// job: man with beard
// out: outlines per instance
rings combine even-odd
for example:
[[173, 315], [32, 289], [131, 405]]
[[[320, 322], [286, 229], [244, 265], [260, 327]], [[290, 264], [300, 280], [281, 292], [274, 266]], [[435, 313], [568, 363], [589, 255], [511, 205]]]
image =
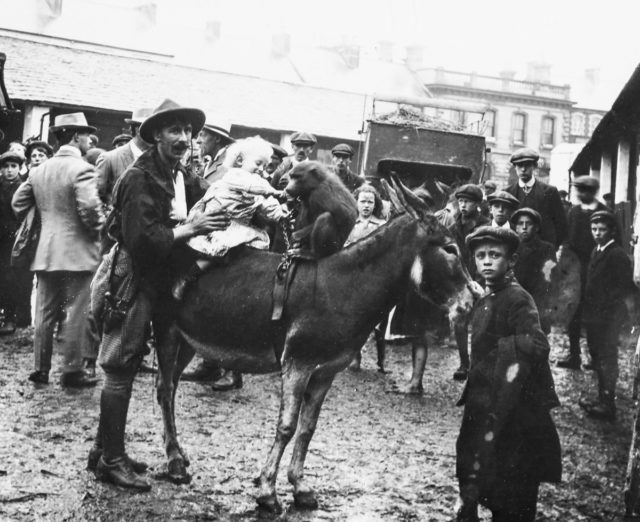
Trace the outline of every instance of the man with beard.
[[293, 154], [284, 158], [281, 165], [277, 168], [273, 175], [271, 182], [272, 186], [279, 190], [284, 190], [289, 181], [288, 173], [296, 164], [309, 160], [317, 141], [316, 137], [312, 134], [305, 132], [294, 132], [291, 138], [291, 142], [293, 150]]
[[338, 176], [350, 192], [353, 192], [364, 183], [364, 180], [350, 170], [350, 166], [353, 156], [353, 151], [352, 147], [345, 143], [341, 143], [332, 148], [332, 156], [333, 170]]

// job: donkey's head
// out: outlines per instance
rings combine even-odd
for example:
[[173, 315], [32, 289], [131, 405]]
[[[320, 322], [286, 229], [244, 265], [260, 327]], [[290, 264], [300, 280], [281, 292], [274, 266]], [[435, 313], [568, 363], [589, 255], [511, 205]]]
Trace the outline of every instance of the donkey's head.
[[398, 179], [391, 177], [392, 188], [383, 180], [383, 185], [389, 195], [393, 213], [409, 213], [418, 223], [417, 238], [417, 252], [411, 267], [411, 281], [416, 291], [425, 299], [447, 309], [450, 320], [455, 320], [457, 316], [468, 314], [479, 291], [477, 284], [473, 282], [463, 261], [458, 247], [452, 235], [436, 219], [422, 200], [408, 189]]

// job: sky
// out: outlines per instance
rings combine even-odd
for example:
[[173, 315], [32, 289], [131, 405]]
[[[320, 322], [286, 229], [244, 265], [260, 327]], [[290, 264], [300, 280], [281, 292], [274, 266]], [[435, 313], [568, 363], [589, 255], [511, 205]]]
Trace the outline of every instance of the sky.
[[[123, 16], [135, 6], [142, 6], [150, 0], [63, 0], [63, 8], [79, 14], [74, 17], [66, 17], [50, 25], [48, 30], [59, 35], [135, 47], [143, 47], [178, 55], [198, 52], [198, 35], [202, 34], [207, 20], [220, 20], [223, 36], [234, 38], [249, 50], [254, 46], [269, 45], [272, 33], [289, 32], [293, 46], [331, 46], [344, 42], [371, 48], [380, 40], [389, 40], [401, 46], [418, 44], [424, 46], [424, 66], [442, 66], [448, 69], [494, 75], [505, 69], [517, 71], [519, 79], [525, 77], [527, 61], [543, 61], [551, 64], [551, 83], [572, 85], [573, 98], [579, 97], [585, 68], [600, 69], [600, 96], [608, 107], [640, 61], [638, 30], [640, 2], [633, 0], [539, 0], [525, 2], [514, 0], [323, 0], [316, 2], [293, 0], [155, 0], [158, 6], [157, 26], [159, 38], [152, 39], [141, 37], [146, 33], [134, 24], [122, 24]], [[46, 0], [0, 0], [1, 27], [28, 29], [26, 7], [30, 2], [36, 5]]]

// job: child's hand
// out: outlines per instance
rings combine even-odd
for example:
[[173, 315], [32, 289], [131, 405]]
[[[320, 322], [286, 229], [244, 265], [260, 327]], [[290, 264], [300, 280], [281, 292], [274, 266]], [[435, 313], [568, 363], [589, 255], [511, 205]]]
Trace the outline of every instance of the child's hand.
[[274, 190], [272, 194], [272, 196], [278, 200], [279, 202], [284, 203], [287, 201], [287, 196], [285, 192], [285, 191], [278, 190]]

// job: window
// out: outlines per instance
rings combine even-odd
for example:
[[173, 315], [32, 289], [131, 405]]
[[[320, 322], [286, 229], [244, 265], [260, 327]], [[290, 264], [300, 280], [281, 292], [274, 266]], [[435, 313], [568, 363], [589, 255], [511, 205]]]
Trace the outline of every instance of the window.
[[495, 127], [496, 111], [492, 110], [489, 110], [484, 113], [483, 121], [484, 125], [484, 136], [488, 138], [495, 138]]
[[513, 123], [512, 140], [514, 144], [519, 145], [524, 145], [526, 138], [526, 127], [527, 119], [525, 114], [521, 113], [514, 113], [513, 118]]
[[541, 145], [548, 147], [552, 147], [554, 144], [555, 118], [548, 116], [544, 116], [542, 119], [541, 140]]
[[602, 119], [602, 115], [593, 114], [589, 116], [589, 135], [593, 134], [593, 133], [595, 129]]
[[573, 113], [571, 117], [571, 134], [578, 136], [585, 136], [585, 115], [582, 113]]

